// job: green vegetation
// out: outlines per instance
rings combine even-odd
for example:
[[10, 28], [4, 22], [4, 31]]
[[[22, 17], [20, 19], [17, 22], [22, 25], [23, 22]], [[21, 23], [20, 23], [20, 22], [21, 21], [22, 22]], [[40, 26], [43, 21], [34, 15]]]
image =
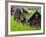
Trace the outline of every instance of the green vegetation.
[[24, 24], [24, 25], [20, 22], [16, 22], [18, 21], [14, 20], [14, 16], [11, 16], [10, 20], [11, 18], [11, 31], [24, 31], [35, 30], [39, 30], [41, 28], [38, 26], [31, 26]]

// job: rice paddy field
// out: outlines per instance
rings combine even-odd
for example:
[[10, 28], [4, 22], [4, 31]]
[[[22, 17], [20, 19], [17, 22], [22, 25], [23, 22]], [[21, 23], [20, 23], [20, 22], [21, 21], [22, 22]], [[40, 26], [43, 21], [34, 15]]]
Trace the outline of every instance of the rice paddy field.
[[[30, 31], [35, 30], [39, 30], [42, 29], [38, 26], [32, 26], [24, 24], [24, 25], [20, 22], [16, 22], [18, 21], [14, 20], [14, 16], [12, 16], [10, 17], [11, 21], [10, 19], [11, 25], [10, 29], [11, 27], [11, 31]], [[33, 10], [32, 13], [33, 15]], [[31, 15], [30, 12], [29, 14]]]

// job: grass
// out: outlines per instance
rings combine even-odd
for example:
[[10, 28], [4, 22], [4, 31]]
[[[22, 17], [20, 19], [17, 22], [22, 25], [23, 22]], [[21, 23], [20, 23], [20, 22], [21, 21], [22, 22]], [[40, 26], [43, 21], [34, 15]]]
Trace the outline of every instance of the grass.
[[34, 30], [38, 30], [42, 29], [38, 26], [31, 26], [24, 24], [24, 25], [20, 22], [16, 22], [16, 20], [14, 20], [14, 16], [11, 16], [10, 20], [11, 18], [11, 31], [25, 31]]

